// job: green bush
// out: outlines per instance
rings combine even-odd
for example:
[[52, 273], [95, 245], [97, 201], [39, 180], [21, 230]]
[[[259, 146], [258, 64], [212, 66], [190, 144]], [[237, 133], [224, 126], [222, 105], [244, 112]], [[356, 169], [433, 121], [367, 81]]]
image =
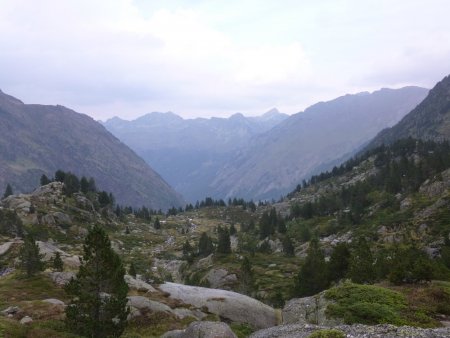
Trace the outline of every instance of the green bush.
[[340, 286], [329, 289], [325, 294], [326, 298], [336, 302], [327, 306], [326, 312], [327, 316], [342, 318], [347, 324], [360, 323], [372, 325], [375, 324], [388, 323], [398, 325], [406, 324], [406, 321], [402, 318], [401, 313], [406, 307], [406, 300], [404, 296], [398, 292], [375, 286], [354, 284], [347, 282]]
[[331, 329], [323, 329], [325, 330], [320, 330], [316, 331], [307, 337], [310, 338], [344, 338], [346, 337], [345, 333], [339, 330]]

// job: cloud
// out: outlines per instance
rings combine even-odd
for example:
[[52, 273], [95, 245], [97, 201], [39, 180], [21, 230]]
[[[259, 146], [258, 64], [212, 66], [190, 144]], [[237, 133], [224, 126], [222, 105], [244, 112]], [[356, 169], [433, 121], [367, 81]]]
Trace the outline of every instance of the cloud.
[[289, 113], [294, 113], [319, 100], [329, 99], [348, 92], [411, 84], [431, 85], [445, 75], [449, 58], [450, 24], [445, 18], [449, 6], [446, 1], [434, 0], [424, 5], [422, 1], [371, 1], [363, 2], [347, 0], [287, 2], [246, 0], [182, 1], [79, 0], [57, 1], [0, 0], [0, 80], [0, 88], [28, 102], [62, 104], [101, 119], [115, 115], [131, 118], [152, 111], [172, 111], [189, 116], [229, 115], [236, 111], [260, 113], [274, 105]]

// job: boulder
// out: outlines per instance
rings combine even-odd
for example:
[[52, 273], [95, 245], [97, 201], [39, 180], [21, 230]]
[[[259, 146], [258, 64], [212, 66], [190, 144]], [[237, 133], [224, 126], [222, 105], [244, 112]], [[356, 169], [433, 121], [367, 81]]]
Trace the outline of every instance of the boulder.
[[206, 257], [199, 260], [196, 264], [196, 268], [200, 270], [205, 269], [213, 265], [213, 254], [210, 254], [210, 255]]
[[33, 320], [31, 317], [27, 316], [26, 316], [24, 317], [20, 320], [20, 324], [24, 325], [29, 324], [34, 321]]
[[234, 322], [244, 323], [249, 325], [256, 329], [270, 327], [278, 324], [278, 318], [275, 309], [259, 301], [247, 296], [234, 292], [222, 290], [191, 286], [173, 283], [164, 283], [159, 286], [160, 290], [168, 294], [170, 298], [182, 301], [199, 309], [207, 309], [209, 312]]
[[6, 254], [4, 253], [8, 252], [11, 247], [15, 242], [9, 241], [11, 242], [7, 242], [0, 245], [0, 256]]
[[15, 210], [18, 214], [23, 215], [27, 215], [30, 211], [31, 206], [30, 197], [29, 195], [21, 194], [17, 195], [11, 195], [2, 200], [2, 204], [8, 208]]
[[203, 322], [194, 322], [189, 325], [185, 330], [177, 330], [168, 332], [161, 337], [165, 338], [238, 338], [226, 323], [220, 322], [215, 322], [205, 321]]
[[68, 284], [71, 279], [76, 277], [76, 274], [73, 272], [51, 272], [50, 271], [49, 276], [54, 283], [60, 286], [64, 286], [64, 285]]
[[[404, 326], [400, 327], [386, 324], [371, 326], [358, 324], [354, 325], [342, 325], [333, 327], [334, 330], [342, 331], [347, 337], [358, 338], [393, 338], [402, 337], [407, 338], [411, 337], [418, 338], [439, 338], [450, 337], [450, 328], [424, 329]], [[322, 330], [330, 330], [330, 327], [307, 324], [292, 324], [290, 325], [283, 325], [258, 331], [250, 335], [250, 338], [276, 338], [280, 337], [285, 338], [304, 338], [308, 337], [314, 332]]]
[[223, 288], [230, 285], [231, 284], [237, 283], [237, 278], [236, 274], [229, 274], [229, 273], [226, 269], [220, 268], [222, 269], [213, 269], [208, 272], [204, 278], [208, 281], [210, 287], [213, 288]]
[[50, 299], [46, 299], [42, 301], [44, 302], [55, 305], [62, 306], [66, 306], [66, 304], [62, 301], [58, 299], [52, 298], [48, 298]]
[[56, 223], [60, 225], [61, 224], [67, 225], [71, 225], [72, 223], [72, 221], [69, 215], [66, 214], [61, 212], [55, 212], [52, 214], [54, 218]]
[[340, 319], [327, 318], [325, 312], [327, 307], [330, 302], [325, 297], [323, 292], [313, 296], [301, 298], [292, 299], [286, 303], [282, 311], [283, 324], [312, 324], [330, 326], [341, 324], [343, 323]]
[[124, 279], [129, 287], [130, 289], [134, 289], [138, 291], [149, 292], [154, 292], [157, 290], [149, 284], [139, 279], [133, 277], [129, 275], [124, 275]]
[[166, 272], [170, 273], [171, 277], [172, 275], [172, 280], [178, 283], [179, 283], [183, 282], [184, 278], [181, 272], [183, 265], [184, 267], [187, 263], [185, 261], [179, 260], [170, 260], [158, 259], [154, 259], [154, 266], [161, 269]]
[[7, 316], [12, 316], [18, 313], [22, 312], [22, 310], [17, 306], [9, 306], [9, 307], [1, 311], [2, 315]]
[[142, 296], [129, 296], [128, 299], [128, 305], [141, 311], [145, 310], [153, 312], [165, 312], [170, 314], [174, 314], [173, 313], [172, 309], [168, 306], [162, 303], [154, 301]]
[[43, 260], [46, 261], [51, 261], [54, 257], [57, 251], [59, 252], [62, 259], [65, 265], [75, 268], [80, 266], [80, 262], [79, 257], [75, 255], [71, 255], [60, 249], [56, 245], [49, 241], [47, 242], [39, 241], [35, 241], [39, 247], [40, 253], [44, 255]]

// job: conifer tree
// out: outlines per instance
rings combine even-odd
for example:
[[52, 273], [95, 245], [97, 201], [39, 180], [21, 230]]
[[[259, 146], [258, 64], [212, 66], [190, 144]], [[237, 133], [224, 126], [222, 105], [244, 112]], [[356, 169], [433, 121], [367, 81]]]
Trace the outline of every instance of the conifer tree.
[[40, 179], [40, 185], [43, 186], [48, 184], [51, 183], [50, 179], [44, 174], [43, 174]]
[[89, 183], [88, 179], [84, 176], [83, 176], [80, 181], [80, 190], [83, 194], [87, 194], [89, 191]]
[[240, 290], [242, 293], [251, 296], [255, 289], [254, 275], [251, 262], [248, 257], [244, 257], [244, 258], [241, 264], [240, 271], [239, 281], [240, 283]]
[[103, 229], [96, 225], [89, 230], [83, 247], [84, 253], [80, 268], [75, 279], [72, 279], [66, 287], [66, 292], [73, 297], [66, 310], [66, 323], [69, 329], [76, 333], [89, 337], [119, 337], [125, 328], [129, 311], [127, 307], [127, 298], [128, 287], [124, 279], [125, 271], [120, 258], [111, 247], [110, 240]]
[[4, 193], [3, 198], [5, 198], [11, 195], [13, 195], [13, 191], [11, 185], [9, 184], [8, 183]]
[[156, 217], [154, 224], [154, 228], [157, 229], [161, 229], [161, 225], [158, 217]]
[[293, 257], [295, 254], [295, 249], [293, 245], [292, 241], [289, 236], [285, 236], [282, 243], [283, 247], [283, 251], [286, 256], [288, 256]]
[[370, 248], [365, 238], [361, 237], [357, 242], [356, 246], [351, 253], [349, 268], [349, 276], [354, 283], [367, 284], [374, 282], [376, 275], [373, 258]]
[[135, 278], [137, 273], [136, 270], [134, 263], [135, 262], [131, 262], [130, 265], [129, 269], [128, 274]]
[[200, 257], [205, 257], [211, 254], [214, 250], [213, 244], [211, 238], [204, 232], [203, 232], [200, 237], [198, 247], [198, 253]]
[[220, 225], [218, 228], [218, 242], [217, 251], [218, 253], [227, 254], [231, 253], [231, 246], [229, 230], [225, 227], [223, 229]]
[[56, 253], [53, 259], [52, 266], [54, 271], [59, 271], [59, 272], [63, 271], [64, 267], [64, 264], [62, 260], [59, 252], [56, 252]]
[[294, 291], [296, 295], [300, 297], [311, 296], [325, 289], [328, 285], [327, 266], [318, 239], [314, 238], [310, 242], [305, 261], [301, 267], [296, 280]]
[[350, 251], [346, 243], [338, 243], [331, 254], [330, 259], [328, 266], [329, 274], [330, 281], [338, 281], [346, 276], [348, 271], [350, 258]]
[[39, 248], [32, 235], [27, 235], [24, 240], [24, 242], [19, 254], [21, 261], [20, 268], [25, 272], [27, 277], [32, 277], [38, 272], [44, 270], [44, 265], [42, 261], [43, 255], [40, 255]]
[[230, 236], [236, 235], [237, 231], [235, 225], [233, 224], [231, 224], [229, 231]]

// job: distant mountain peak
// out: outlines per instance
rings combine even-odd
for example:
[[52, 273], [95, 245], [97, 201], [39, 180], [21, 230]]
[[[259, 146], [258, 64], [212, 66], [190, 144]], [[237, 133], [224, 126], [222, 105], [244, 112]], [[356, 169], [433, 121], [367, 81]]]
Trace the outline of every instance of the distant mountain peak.
[[271, 109], [262, 115], [262, 116], [269, 117], [276, 115], [280, 115], [281, 114], [278, 109], [274, 107], [274, 108]]

